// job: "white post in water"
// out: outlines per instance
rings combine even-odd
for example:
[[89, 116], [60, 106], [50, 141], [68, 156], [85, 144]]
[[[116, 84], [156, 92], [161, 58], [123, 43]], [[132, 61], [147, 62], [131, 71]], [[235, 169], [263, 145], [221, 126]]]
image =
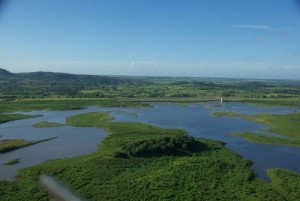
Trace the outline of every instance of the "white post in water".
[[222, 105], [223, 102], [223, 98], [221, 96], [220, 101]]

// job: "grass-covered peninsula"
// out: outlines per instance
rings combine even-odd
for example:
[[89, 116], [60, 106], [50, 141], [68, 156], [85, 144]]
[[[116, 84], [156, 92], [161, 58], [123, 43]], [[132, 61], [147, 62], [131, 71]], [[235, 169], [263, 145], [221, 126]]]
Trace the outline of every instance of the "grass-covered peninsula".
[[29, 146], [39, 143], [51, 140], [56, 138], [55, 136], [54, 138], [50, 138], [41, 140], [33, 141], [26, 141], [22, 139], [11, 139], [1, 140], [0, 143], [0, 154], [3, 153], [4, 153], [18, 149]]
[[23, 119], [30, 118], [32, 118], [40, 116], [41, 115], [32, 115], [16, 114], [0, 114], [0, 124], [3, 123], [5, 123], [11, 121]]
[[298, 182], [300, 178], [299, 174], [283, 169], [270, 170], [269, 174], [273, 182], [270, 184], [256, 178], [250, 167], [251, 163], [228, 149], [220, 142], [194, 138], [187, 135], [184, 130], [174, 129], [167, 129], [140, 123], [109, 122], [110, 118], [107, 113], [91, 113], [70, 117], [67, 121], [70, 125], [102, 127], [110, 133], [99, 145], [99, 150], [95, 153], [84, 156], [47, 162], [40, 165], [19, 171], [16, 181], [0, 181], [0, 200], [50, 200], [49, 196], [42, 188], [38, 182], [38, 177], [42, 174], [53, 176], [89, 200], [265, 200], [275, 201], [288, 200], [297, 200], [300, 195]]
[[253, 132], [245, 132], [241, 133], [233, 133], [231, 134], [232, 136], [245, 138], [247, 140], [251, 142], [257, 143], [268, 144], [273, 144], [291, 146], [300, 146], [300, 140], [298, 140], [291, 138], [285, 138], [270, 136], [265, 134], [261, 134]]
[[252, 142], [269, 144], [273, 144], [293, 146], [300, 146], [300, 112], [295, 112], [287, 114], [260, 114], [252, 115], [240, 114], [232, 112], [216, 112], [215, 115], [218, 116], [225, 116], [236, 117], [255, 122], [264, 124], [270, 127], [265, 130], [268, 132], [274, 133], [284, 136], [282, 137], [278, 137], [260, 134], [258, 133], [252, 132], [236, 133], [232, 134], [233, 136], [242, 137]]

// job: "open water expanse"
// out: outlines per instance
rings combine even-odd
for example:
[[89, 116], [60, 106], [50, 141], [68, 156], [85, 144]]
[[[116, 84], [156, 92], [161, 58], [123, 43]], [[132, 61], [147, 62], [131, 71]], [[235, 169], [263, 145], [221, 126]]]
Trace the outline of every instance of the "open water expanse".
[[[293, 147], [250, 143], [243, 139], [230, 136], [230, 133], [235, 132], [253, 131], [264, 133], [262, 130], [268, 127], [261, 124], [247, 121], [234, 117], [215, 117], [213, 113], [219, 111], [230, 111], [247, 114], [266, 113], [287, 113], [296, 111], [300, 111], [300, 108], [279, 107], [267, 108], [258, 107], [250, 104], [230, 102], [230, 103], [209, 102], [207, 103], [191, 104], [153, 103], [154, 108], [121, 108], [99, 107], [90, 107], [86, 109], [71, 111], [36, 111], [24, 113], [25, 114], [41, 114], [44, 116], [35, 118], [16, 121], [0, 124], [0, 140], [9, 139], [24, 139], [29, 141], [38, 140], [54, 137], [59, 138], [37, 144], [0, 155], [0, 179], [12, 180], [15, 177], [17, 170], [27, 167], [33, 166], [49, 160], [78, 156], [88, 154], [96, 151], [99, 141], [107, 135], [106, 131], [100, 128], [89, 128], [65, 126], [53, 128], [34, 128], [32, 125], [38, 122], [43, 121], [65, 123], [66, 117], [73, 115], [90, 112], [101, 111], [110, 111], [111, 115], [115, 117], [114, 121], [131, 122], [141, 122], [156, 125], [167, 128], [182, 128], [188, 131], [190, 135], [199, 138], [204, 138], [223, 141], [229, 149], [233, 150], [242, 156], [254, 162], [253, 168], [258, 177], [268, 181], [266, 170], [269, 168], [287, 168], [295, 171], [300, 172], [300, 148]], [[20, 163], [15, 165], [9, 166], [2, 165], [4, 162], [17, 158], [21, 158]]]

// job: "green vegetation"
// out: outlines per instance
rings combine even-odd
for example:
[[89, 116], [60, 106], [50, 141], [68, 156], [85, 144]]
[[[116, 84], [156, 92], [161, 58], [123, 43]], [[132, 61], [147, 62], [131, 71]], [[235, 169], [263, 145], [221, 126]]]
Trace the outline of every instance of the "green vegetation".
[[21, 119], [32, 118], [40, 116], [41, 115], [32, 115], [16, 114], [0, 114], [0, 124], [3, 123], [9, 122], [10, 121], [19, 120]]
[[85, 108], [89, 106], [93, 106], [114, 107], [152, 107], [148, 104], [139, 102], [119, 101], [115, 100], [91, 99], [79, 99], [75, 98], [73, 99], [27, 99], [11, 101], [0, 101], [0, 113], [7, 112], [23, 111], [42, 110], [70, 110], [81, 109]]
[[234, 134], [234, 136], [243, 137], [250, 141], [259, 143], [263, 143], [283, 145], [296, 146], [300, 146], [300, 113], [296, 112], [287, 114], [264, 114], [250, 115], [240, 114], [232, 112], [216, 112], [215, 115], [218, 116], [228, 116], [241, 118], [243, 119], [260, 123], [271, 126], [265, 131], [275, 133], [281, 135], [289, 137], [287, 138], [282, 138], [264, 135], [251, 132], [242, 133]]
[[55, 136], [54, 138], [50, 138], [42, 140], [34, 141], [31, 142], [20, 139], [8, 139], [0, 141], [0, 154], [3, 153], [4, 153], [18, 149], [29, 146], [39, 143], [51, 140], [56, 138]]
[[[105, 114], [91, 114], [72, 117], [69, 123], [78, 126], [92, 126], [102, 127], [109, 131], [109, 135], [102, 141], [98, 152], [88, 155], [74, 158], [51, 161], [34, 167], [21, 170], [18, 174], [16, 181], [0, 181], [0, 200], [50, 200], [49, 195], [42, 189], [38, 182], [39, 175], [44, 174], [55, 177], [87, 199], [92, 200], [268, 200], [272, 201], [281, 200], [297, 200], [300, 193], [297, 185], [293, 188], [294, 182], [299, 181], [300, 176], [283, 170], [284, 175], [289, 183], [281, 186], [279, 182], [282, 177], [277, 173], [269, 175], [275, 180], [270, 184], [266, 183], [259, 179], [256, 179], [250, 167], [251, 163], [224, 147], [222, 143], [203, 139], [199, 140], [187, 136], [185, 130], [173, 129], [165, 129], [154, 126], [136, 123], [108, 122], [109, 118], [104, 118]], [[145, 151], [142, 155], [128, 154], [133, 149], [139, 147]], [[156, 151], [166, 146], [168, 151], [158, 155]], [[102, 118], [104, 120], [91, 122], [85, 118], [92, 120], [91, 116]], [[124, 153], [129, 157], [120, 157], [119, 153]], [[176, 143], [182, 143], [187, 145], [180, 145]], [[169, 154], [171, 150], [174, 154]], [[193, 146], [197, 144], [202, 146]]]
[[245, 118], [249, 116], [245, 115], [229, 111], [218, 111], [220, 112], [215, 112], [214, 115], [215, 116], [219, 117], [226, 116], [234, 117]]
[[138, 142], [130, 143], [122, 147], [122, 152], [117, 152], [117, 156], [125, 157], [129, 156], [140, 157], [150, 157], [168, 155], [189, 155], [195, 152], [200, 152], [198, 151], [204, 150], [204, 144], [197, 141], [193, 138], [189, 136], [185, 135], [178, 135], [173, 137], [167, 137], [150, 140], [143, 140]]
[[33, 127], [38, 128], [44, 128], [55, 127], [59, 127], [65, 125], [63, 124], [54, 122], [42, 121], [43, 122], [39, 122], [33, 125]]
[[272, 182], [271, 184], [276, 191], [283, 195], [285, 195], [283, 196], [288, 199], [285, 200], [300, 200], [300, 174], [292, 171], [291, 170], [281, 169], [271, 169], [269, 170], [268, 171], [268, 175], [272, 178]]
[[[233, 79], [202, 78], [138, 77], [119, 76], [119, 77], [106, 76], [78, 75], [62, 73], [41, 72], [29, 73], [20, 73], [14, 74], [0, 68], [0, 100], [6, 101], [29, 99], [31, 103], [36, 99], [68, 99], [72, 97], [71, 104], [58, 103], [58, 106], [50, 104], [40, 105], [43, 103], [33, 104], [26, 106], [22, 106], [18, 109], [10, 109], [4, 108], [3, 111], [13, 111], [43, 109], [58, 110], [83, 108], [89, 105], [96, 105], [111, 106], [118, 105], [118, 100], [128, 100], [125, 102], [121, 101], [120, 105], [131, 105], [128, 101], [135, 101], [139, 102], [145, 99], [151, 101], [166, 101], [195, 102], [216, 99], [216, 97], [224, 97], [226, 101], [242, 101], [267, 106], [281, 105], [292, 106], [300, 106], [300, 81], [278, 80]], [[18, 103], [12, 102], [8, 102], [16, 107]], [[77, 97], [79, 100], [74, 101]]]
[[181, 101], [185, 102], [196, 101], [202, 101], [206, 99], [216, 99], [216, 97], [223, 97], [229, 100], [235, 100], [253, 103], [258, 103], [270, 106], [275, 105], [300, 106], [299, 93], [299, 82], [280, 82], [261, 80], [257, 81], [237, 79], [216, 79], [194, 78], [154, 78], [144, 77], [145, 83], [127, 84], [121, 84], [113, 86], [108, 86], [98, 87], [95, 89], [89, 89], [81, 90], [78, 95], [80, 97], [92, 97], [115, 98], [131, 98], [135, 100], [147, 100], [152, 101], [156, 99], [160, 101], [168, 100], [166, 101]]
[[94, 112], [90, 113], [86, 113], [74, 116], [69, 117], [66, 119], [66, 123], [73, 126], [81, 126], [96, 127], [100, 127], [101, 125], [101, 123], [113, 120], [113, 117], [109, 115], [108, 116], [109, 112]]
[[4, 165], [14, 165], [19, 163], [20, 159], [21, 158], [15, 158], [17, 159], [10, 160], [5, 162]]
[[247, 98], [243, 100], [240, 100], [240, 102], [244, 102], [251, 103], [258, 106], [268, 107], [279, 106], [300, 107], [300, 99], [299, 97], [291, 98], [276, 98], [272, 97], [274, 98], [261, 98], [263, 99], [257, 98]]
[[74, 97], [81, 90], [87, 87], [108, 86], [116, 84], [131, 83], [131, 80], [126, 79], [122, 78], [118, 78], [103, 76], [81, 75], [76, 75], [64, 73], [41, 72], [27, 73], [18, 73], [14, 74], [4, 70], [0, 68], [0, 90], [2, 93], [2, 97], [6, 99], [18, 98], [47, 97]]

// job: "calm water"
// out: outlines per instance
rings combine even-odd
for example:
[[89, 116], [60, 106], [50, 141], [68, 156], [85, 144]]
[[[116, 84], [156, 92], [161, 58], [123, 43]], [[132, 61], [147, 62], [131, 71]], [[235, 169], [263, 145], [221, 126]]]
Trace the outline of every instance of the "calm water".
[[[242, 103], [225, 103], [222, 105], [216, 102], [207, 103], [183, 105], [164, 103], [154, 103], [154, 108], [149, 109], [131, 108], [110, 108], [92, 107], [83, 110], [50, 112], [46, 111], [35, 111], [27, 114], [42, 114], [45, 116], [36, 118], [16, 121], [3, 124], [0, 125], [1, 140], [17, 138], [28, 140], [34, 140], [43, 139], [51, 137], [59, 137], [59, 138], [24, 148], [0, 155], [0, 179], [12, 179], [18, 169], [35, 165], [48, 160], [82, 155], [96, 151], [97, 145], [101, 139], [105, 137], [107, 133], [103, 129], [97, 128], [78, 128], [66, 126], [55, 128], [33, 128], [32, 125], [37, 122], [46, 120], [52, 122], [64, 123], [66, 117], [77, 114], [95, 111], [111, 111], [116, 121], [133, 122], [143, 122], [169, 128], [173, 127], [186, 129], [191, 136], [218, 140], [226, 142], [226, 146], [240, 154], [242, 156], [254, 162], [253, 168], [256, 174], [263, 179], [268, 180], [266, 173], [267, 168], [288, 168], [300, 172], [300, 148], [273, 145], [269, 145], [250, 143], [240, 138], [231, 137], [229, 134], [233, 132], [252, 131], [264, 132], [261, 130], [268, 127], [261, 124], [255, 123], [232, 117], [214, 117], [213, 113], [217, 111], [230, 111], [247, 114], [266, 113], [285, 113], [299, 111], [299, 108], [288, 108], [284, 107], [264, 108]], [[16, 158], [21, 158], [20, 163], [12, 166], [3, 166], [3, 162]]]

